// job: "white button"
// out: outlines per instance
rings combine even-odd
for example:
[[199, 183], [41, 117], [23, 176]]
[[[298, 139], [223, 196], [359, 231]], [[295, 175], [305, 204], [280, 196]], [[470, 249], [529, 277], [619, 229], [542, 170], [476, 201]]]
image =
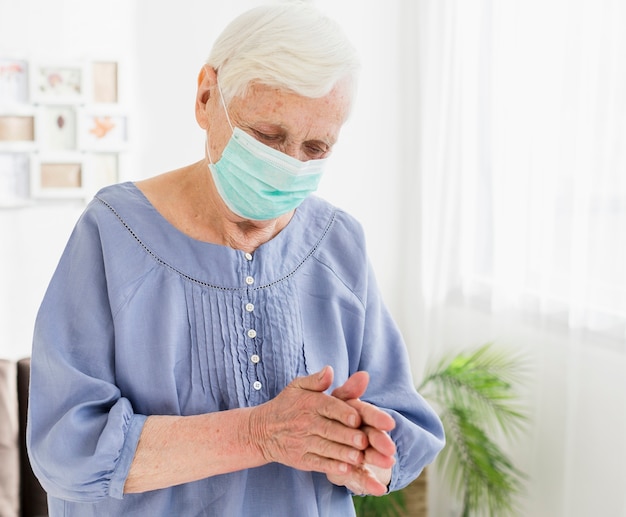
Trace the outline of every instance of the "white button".
[[249, 261], [251, 261], [253, 257], [252, 258], [252, 254], [251, 254], [247, 252], [246, 252], [244, 256], [245, 256], [245, 258]]
[[246, 284], [251, 285], [254, 283], [254, 278], [251, 276], [247, 276], [245, 280]]
[[259, 355], [255, 354], [253, 354], [250, 359], [251, 359], [252, 362], [255, 363], [255, 364], [260, 362], [260, 358]]
[[256, 380], [253, 384], [253, 388], [258, 391], [259, 390], [263, 387], [262, 386], [261, 382], [257, 381]]
[[254, 304], [250, 303], [247, 303], [245, 307], [246, 311], [251, 312], [254, 310]]
[[257, 334], [256, 330], [252, 329], [249, 329], [247, 333], [248, 337], [253, 338], [254, 338], [258, 335]]

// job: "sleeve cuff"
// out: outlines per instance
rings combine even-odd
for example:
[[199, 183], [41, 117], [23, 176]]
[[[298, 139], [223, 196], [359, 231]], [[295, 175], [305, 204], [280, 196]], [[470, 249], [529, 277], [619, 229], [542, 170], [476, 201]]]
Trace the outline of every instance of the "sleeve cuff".
[[118, 499], [123, 499], [124, 487], [135, 453], [144, 424], [147, 417], [143, 415], [136, 414], [132, 416], [123, 446], [116, 466], [110, 481], [109, 490], [109, 496]]

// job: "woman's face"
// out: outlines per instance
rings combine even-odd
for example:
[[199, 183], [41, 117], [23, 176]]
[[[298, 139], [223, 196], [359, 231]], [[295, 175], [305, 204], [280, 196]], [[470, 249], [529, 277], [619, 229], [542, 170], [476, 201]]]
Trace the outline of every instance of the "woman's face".
[[[340, 82], [328, 95], [315, 99], [305, 97], [283, 90], [261, 84], [252, 84], [245, 97], [235, 97], [228, 106], [228, 115], [232, 124], [246, 132], [261, 142], [301, 161], [324, 158], [328, 156], [339, 136], [340, 130], [348, 115], [351, 101], [351, 90], [347, 82]], [[212, 89], [212, 93], [206, 103], [206, 127], [211, 156], [214, 162], [218, 160], [232, 133], [217, 87]]]

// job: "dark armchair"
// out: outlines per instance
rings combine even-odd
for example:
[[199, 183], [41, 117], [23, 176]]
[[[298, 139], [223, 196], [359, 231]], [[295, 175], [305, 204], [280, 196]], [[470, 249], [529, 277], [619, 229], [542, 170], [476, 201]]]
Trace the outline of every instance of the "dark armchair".
[[30, 371], [30, 359], [26, 358], [17, 362], [0, 359], [0, 517], [47, 517], [47, 505], [46, 494], [33, 474], [26, 451], [25, 435]]

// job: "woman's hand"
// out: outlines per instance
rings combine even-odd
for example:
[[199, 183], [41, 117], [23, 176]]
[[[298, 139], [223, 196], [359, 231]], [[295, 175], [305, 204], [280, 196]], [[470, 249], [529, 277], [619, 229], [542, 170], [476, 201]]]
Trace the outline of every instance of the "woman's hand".
[[321, 472], [332, 475], [350, 476], [355, 467], [362, 465], [365, 460], [365, 452], [369, 448], [368, 431], [361, 429], [363, 421], [358, 409], [352, 404], [324, 393], [332, 385], [333, 369], [327, 366], [318, 373], [305, 377], [296, 378], [275, 398], [255, 408], [250, 416], [250, 435], [253, 442], [259, 449], [267, 462], [278, 462], [301, 470]]
[[344, 384], [333, 391], [331, 395], [345, 401], [359, 412], [363, 424], [361, 428], [366, 434], [368, 438], [368, 446], [364, 452], [364, 465], [352, 467], [350, 472], [345, 475], [328, 475], [329, 480], [335, 484], [345, 486], [356, 494], [384, 495], [391, 478], [391, 469], [395, 461], [395, 445], [387, 433], [395, 427], [395, 422], [391, 416], [378, 408], [358, 399], [364, 394], [369, 382], [369, 375], [365, 372], [356, 372]]
[[387, 434], [395, 425], [393, 418], [381, 410], [358, 399], [367, 387], [369, 376], [364, 372], [358, 372], [330, 395], [324, 393], [333, 382], [333, 368], [326, 367], [321, 371], [312, 375], [295, 379], [275, 398], [255, 408], [250, 419], [250, 436], [267, 462], [278, 462], [301, 470], [324, 472], [332, 483], [345, 486], [354, 492], [381, 495], [386, 493], [392, 467], [395, 462], [395, 445]]
[[[331, 395], [323, 393], [332, 384], [333, 370], [327, 366], [319, 373], [293, 380], [276, 398], [260, 406], [189, 416], [149, 416], [146, 420], [124, 488], [125, 493], [136, 493], [163, 488], [212, 476], [260, 466], [270, 462], [278, 462], [303, 470], [324, 472], [333, 483], [346, 486], [358, 493], [385, 493], [388, 480], [384, 480], [384, 468], [393, 465], [394, 445], [384, 431], [393, 428], [393, 418], [359, 399], [368, 383], [367, 374], [357, 373]], [[381, 474], [371, 475], [382, 467]]]

